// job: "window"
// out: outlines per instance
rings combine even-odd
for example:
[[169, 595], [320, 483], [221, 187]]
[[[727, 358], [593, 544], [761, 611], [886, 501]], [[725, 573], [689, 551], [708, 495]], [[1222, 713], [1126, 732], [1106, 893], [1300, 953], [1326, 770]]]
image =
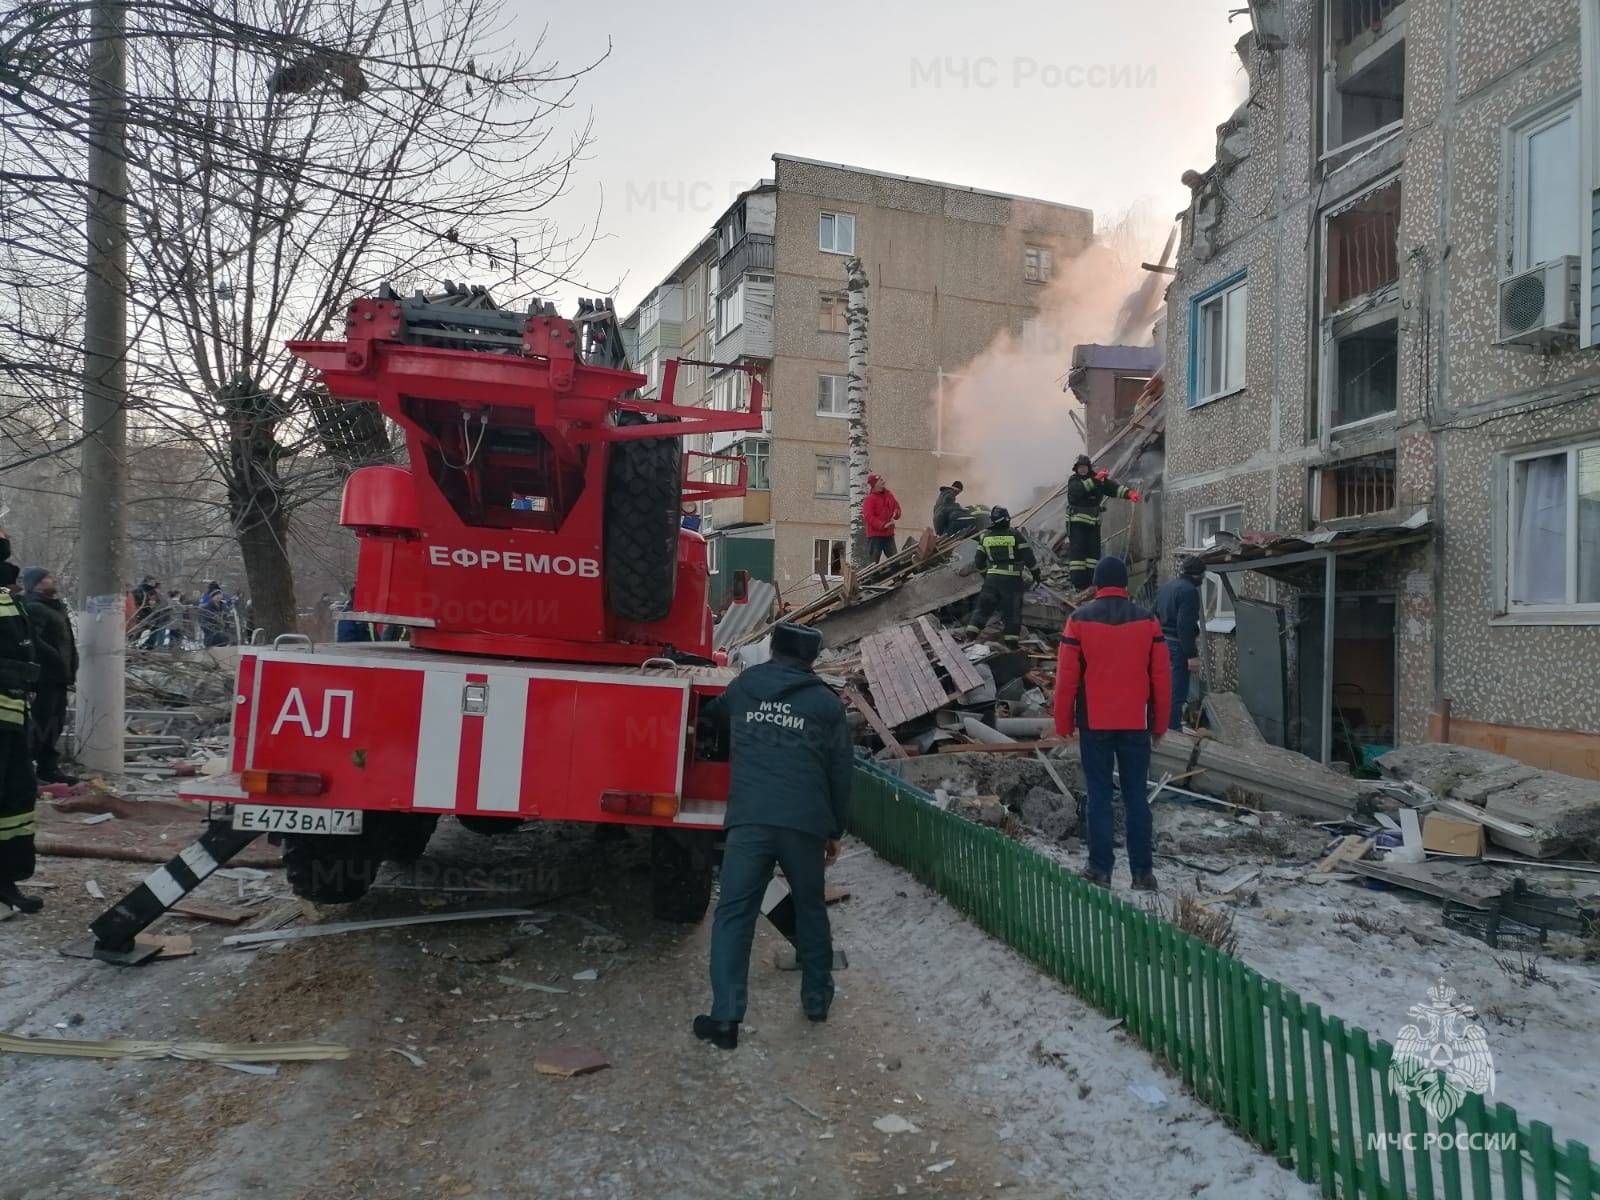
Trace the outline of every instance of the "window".
[[848, 495], [848, 473], [849, 461], [847, 456], [825, 455], [817, 455], [816, 460], [816, 474], [815, 497], [826, 499], [846, 499]]
[[1247, 285], [1242, 273], [1191, 301], [1192, 376], [1190, 386], [1190, 407], [1242, 390], [1245, 385], [1245, 355], [1247, 300]]
[[706, 285], [705, 298], [706, 306], [704, 316], [704, 320], [707, 325], [713, 325], [715, 318], [717, 293], [719, 286], [719, 265], [714, 262], [708, 264], [706, 268]]
[[747, 467], [747, 486], [748, 490], [765, 491], [770, 490], [770, 442], [765, 439], [746, 439], [737, 450], [744, 457]]
[[[1221, 509], [1189, 513], [1187, 517], [1187, 541], [1190, 547], [1203, 548], [1220, 532], [1239, 533], [1243, 526], [1243, 507], [1233, 507]], [[1207, 630], [1213, 632], [1231, 632], [1234, 624], [1234, 615], [1231, 600], [1217, 575], [1208, 573], [1202, 586], [1202, 616]]]
[[848, 214], [839, 214], [823, 212], [819, 217], [819, 249], [826, 252], [849, 255], [854, 253], [855, 229], [855, 216]]
[[652, 351], [646, 361], [643, 372], [646, 376], [645, 390], [655, 390], [659, 385], [660, 379], [660, 361], [659, 352]]
[[721, 558], [720, 547], [722, 538], [718, 537], [712, 537], [706, 539], [708, 573], [714, 576], [720, 574], [720, 562]]
[[698, 313], [700, 305], [699, 283], [695, 280], [690, 280], [685, 287], [685, 296], [686, 296], [684, 313], [686, 321], [692, 321]]
[[[702, 334], [700, 345], [699, 356], [703, 361], [714, 362], [714, 340], [712, 332], [708, 330]], [[707, 367], [704, 372], [704, 389], [707, 393], [711, 392], [713, 385], [712, 368]]]
[[1113, 414], [1113, 423], [1119, 426], [1127, 422], [1136, 410], [1139, 399], [1150, 382], [1150, 377], [1141, 375], [1116, 375], [1114, 379]]
[[645, 302], [640, 310], [638, 324], [641, 334], [649, 330], [659, 322], [660, 316], [660, 296], [658, 292], [652, 294]]
[[1406, 52], [1405, 43], [1405, 0], [1334, 0], [1328, 7], [1328, 56], [1325, 66], [1325, 145], [1330, 152], [1370, 138], [1401, 123], [1404, 117]]
[[744, 312], [744, 284], [742, 280], [732, 290], [718, 297], [716, 308], [716, 333], [719, 340], [742, 325]]
[[1401, 183], [1396, 179], [1369, 192], [1324, 218], [1324, 280], [1319, 292], [1321, 351], [1320, 395], [1326, 428], [1336, 430], [1395, 412], [1398, 398], [1399, 274], [1398, 235], [1402, 204]]
[[680, 362], [676, 383], [676, 387], [691, 387], [696, 383], [698, 368], [690, 363]]
[[1342, 335], [1336, 325], [1329, 353], [1330, 377], [1330, 426], [1336, 429], [1376, 418], [1396, 411], [1398, 388], [1398, 319], [1391, 318], [1363, 327], [1358, 325]]
[[1567, 255], [1582, 254], [1583, 189], [1580, 184], [1581, 154], [1576, 102], [1572, 102], [1518, 125], [1512, 132], [1513, 170], [1511, 185], [1511, 270], [1516, 273]]
[[830, 579], [842, 578], [845, 561], [845, 540], [818, 538], [813, 540], [813, 574]]
[[831, 374], [819, 374], [818, 379], [818, 395], [816, 412], [818, 416], [848, 417], [847, 376]]
[[845, 333], [848, 329], [847, 321], [848, 295], [841, 293], [821, 293], [819, 299], [818, 331], [828, 333]]
[[1052, 255], [1049, 250], [1033, 246], [1027, 246], [1024, 253], [1024, 278], [1026, 282], [1039, 283], [1048, 282], [1051, 276]]
[[1316, 471], [1315, 518], [1321, 521], [1386, 513], [1396, 508], [1396, 454], [1392, 452], [1372, 456]]
[[1510, 511], [1507, 595], [1510, 609], [1560, 609], [1600, 612], [1600, 442], [1554, 451], [1516, 457], [1510, 464]]

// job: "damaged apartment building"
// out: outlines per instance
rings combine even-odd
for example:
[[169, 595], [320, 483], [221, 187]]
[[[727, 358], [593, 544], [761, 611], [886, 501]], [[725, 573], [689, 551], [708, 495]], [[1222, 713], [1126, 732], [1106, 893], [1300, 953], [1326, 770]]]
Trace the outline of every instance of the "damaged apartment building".
[[1193, 192], [1167, 297], [1165, 546], [1202, 550], [1217, 572], [1206, 580], [1207, 660], [1213, 687], [1237, 687], [1268, 738], [1318, 758], [1365, 764], [1385, 747], [1434, 739], [1473, 745], [1574, 775], [1600, 779], [1600, 724], [1593, 699], [1600, 666], [1600, 237], [1600, 0], [1558, 0], [1533, 7], [1493, 0], [1253, 0], [1240, 48], [1250, 96], [1219, 129], [1216, 164], [1184, 178]]
[[[720, 606], [735, 571], [775, 583], [785, 601], [800, 602], [839, 580], [848, 552], [846, 261], [859, 255], [869, 279], [868, 430], [871, 469], [884, 474], [904, 509], [901, 535], [914, 538], [929, 523], [938, 485], [960, 477], [966, 463], [944, 404], [955, 374], [1004, 330], [1021, 338], [1036, 318], [1056, 265], [1085, 248], [1093, 233], [1093, 215], [1088, 209], [776, 154], [773, 178], [743, 192], [622, 324], [630, 358], [649, 379], [644, 396], [660, 396], [669, 359], [765, 367], [769, 424], [765, 432], [688, 438], [689, 470], [714, 482], [736, 482], [740, 455], [746, 463], [748, 494], [700, 505], [714, 572], [712, 602]], [[678, 404], [735, 407], [743, 404], [743, 373], [685, 363], [678, 368], [674, 398]]]

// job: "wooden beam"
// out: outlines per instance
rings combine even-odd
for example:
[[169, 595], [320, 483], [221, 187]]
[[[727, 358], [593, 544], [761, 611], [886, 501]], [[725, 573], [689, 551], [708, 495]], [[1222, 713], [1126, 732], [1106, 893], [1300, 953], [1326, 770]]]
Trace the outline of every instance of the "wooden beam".
[[884, 723], [882, 718], [856, 688], [846, 688], [843, 692], [844, 698], [863, 715], [872, 729], [897, 758], [909, 757], [904, 748]]

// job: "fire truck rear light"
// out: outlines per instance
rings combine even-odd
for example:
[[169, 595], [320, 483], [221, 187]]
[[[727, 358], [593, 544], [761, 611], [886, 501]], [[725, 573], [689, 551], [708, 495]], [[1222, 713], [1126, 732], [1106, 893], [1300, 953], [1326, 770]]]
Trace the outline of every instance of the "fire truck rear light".
[[677, 815], [679, 800], [675, 794], [655, 794], [611, 791], [602, 794], [600, 805], [602, 811], [619, 815], [670, 817]]
[[242, 773], [240, 779], [240, 789], [249, 794], [268, 794], [318, 796], [324, 792], [324, 778], [316, 773], [248, 770]]

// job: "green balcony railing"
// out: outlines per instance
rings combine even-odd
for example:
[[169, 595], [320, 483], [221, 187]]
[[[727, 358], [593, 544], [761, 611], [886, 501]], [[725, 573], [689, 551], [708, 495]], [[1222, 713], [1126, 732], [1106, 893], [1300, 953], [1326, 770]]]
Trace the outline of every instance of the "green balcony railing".
[[1388, 1077], [1393, 1049], [1159, 917], [1091, 884], [1003, 834], [940, 810], [925, 794], [873, 763], [861, 761], [856, 775], [851, 832], [1069, 988], [1114, 1018], [1230, 1125], [1328, 1197], [1436, 1200], [1596, 1200], [1600, 1195], [1589, 1149], [1578, 1141], [1558, 1142], [1548, 1124], [1520, 1122], [1513, 1108], [1473, 1095], [1441, 1122], [1414, 1095], [1404, 1099]]

